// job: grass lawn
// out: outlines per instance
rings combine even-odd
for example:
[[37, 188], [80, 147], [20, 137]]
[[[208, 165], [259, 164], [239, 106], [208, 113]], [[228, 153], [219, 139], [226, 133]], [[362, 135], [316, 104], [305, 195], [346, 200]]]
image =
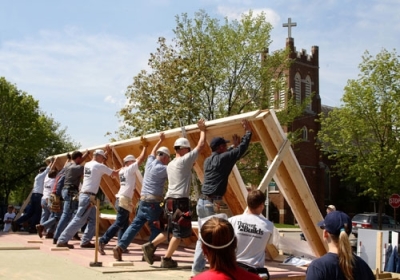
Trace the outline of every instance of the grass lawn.
[[104, 214], [116, 214], [116, 211], [114, 209], [110, 208], [111, 209], [103, 208], [105, 209], [101, 209], [100, 212]]

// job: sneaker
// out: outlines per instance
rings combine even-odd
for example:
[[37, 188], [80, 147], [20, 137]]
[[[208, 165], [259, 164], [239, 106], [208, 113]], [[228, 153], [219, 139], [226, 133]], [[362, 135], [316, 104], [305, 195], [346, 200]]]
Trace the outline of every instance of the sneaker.
[[168, 258], [164, 257], [161, 260], [161, 266], [159, 267], [164, 268], [176, 268], [178, 266], [176, 260], [175, 262], [172, 258]]
[[90, 242], [87, 242], [83, 244], [80, 245], [81, 248], [95, 248], [95, 244], [94, 244], [89, 241]]
[[106, 244], [104, 243], [99, 240], [98, 245], [98, 252], [102, 255], [106, 255], [105, 251], [104, 250]]
[[36, 227], [38, 236], [41, 238], [43, 237], [44, 226], [40, 225], [42, 224], [37, 224]]
[[152, 243], [148, 242], [142, 245], [143, 257], [145, 261], [151, 265], [154, 263], [154, 253], [156, 249], [154, 245]]
[[122, 261], [122, 251], [123, 251], [121, 247], [117, 246], [116, 245], [113, 249], [113, 253], [114, 257], [117, 261]]
[[66, 243], [57, 243], [56, 247], [66, 247], [70, 249], [74, 249], [74, 245]]

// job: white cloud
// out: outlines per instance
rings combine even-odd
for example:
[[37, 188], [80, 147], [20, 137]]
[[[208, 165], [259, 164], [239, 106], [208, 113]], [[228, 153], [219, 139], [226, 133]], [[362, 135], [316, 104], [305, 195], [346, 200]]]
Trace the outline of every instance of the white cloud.
[[244, 6], [238, 7], [222, 5], [221, 5], [217, 7], [217, 12], [221, 15], [228, 18], [230, 20], [240, 20], [243, 14], [247, 14], [251, 9], [252, 11], [254, 16], [256, 16], [262, 13], [266, 14], [266, 19], [274, 26], [279, 22], [280, 18], [278, 14], [273, 10], [268, 8], [262, 8], [254, 9], [243, 7]]

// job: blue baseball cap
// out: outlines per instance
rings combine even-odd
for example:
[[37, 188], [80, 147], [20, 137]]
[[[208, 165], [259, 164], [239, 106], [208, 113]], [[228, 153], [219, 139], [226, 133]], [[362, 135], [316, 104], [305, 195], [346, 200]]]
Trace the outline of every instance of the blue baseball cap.
[[352, 229], [352, 224], [351, 220], [349, 216], [343, 212], [339, 211], [334, 211], [329, 213], [328, 213], [323, 221], [322, 221], [317, 224], [321, 229], [325, 229], [327, 231], [331, 234], [338, 236], [339, 236], [341, 231], [345, 231], [348, 235], [351, 233]]

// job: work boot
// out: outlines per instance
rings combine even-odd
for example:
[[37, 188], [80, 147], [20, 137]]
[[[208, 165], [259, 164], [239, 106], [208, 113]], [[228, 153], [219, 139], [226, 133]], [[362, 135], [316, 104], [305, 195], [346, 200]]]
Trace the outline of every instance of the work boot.
[[66, 243], [57, 243], [56, 247], [66, 247], [70, 249], [74, 249], [74, 245]]
[[171, 258], [162, 257], [161, 262], [161, 266], [159, 267], [164, 268], [176, 268], [178, 266], [176, 261], [175, 261]]
[[87, 242], [83, 244], [80, 245], [81, 248], [95, 248], [95, 244], [94, 244], [89, 241], [90, 242]]
[[156, 247], [150, 242], [148, 242], [142, 245], [143, 256], [145, 261], [151, 265], [154, 263], [154, 253], [156, 249]]
[[52, 239], [54, 237], [54, 233], [50, 232], [48, 232], [45, 237], [47, 239]]
[[117, 261], [122, 261], [122, 251], [123, 251], [121, 247], [117, 246], [116, 245], [113, 249], [113, 253], [114, 257]]
[[99, 240], [98, 245], [98, 252], [102, 255], [106, 255], [105, 251], [104, 250], [106, 244], [104, 243]]
[[58, 239], [57, 238], [53, 238], [53, 244], [57, 244]]
[[44, 226], [40, 225], [42, 224], [37, 224], [36, 227], [38, 236], [41, 238], [43, 237]]

